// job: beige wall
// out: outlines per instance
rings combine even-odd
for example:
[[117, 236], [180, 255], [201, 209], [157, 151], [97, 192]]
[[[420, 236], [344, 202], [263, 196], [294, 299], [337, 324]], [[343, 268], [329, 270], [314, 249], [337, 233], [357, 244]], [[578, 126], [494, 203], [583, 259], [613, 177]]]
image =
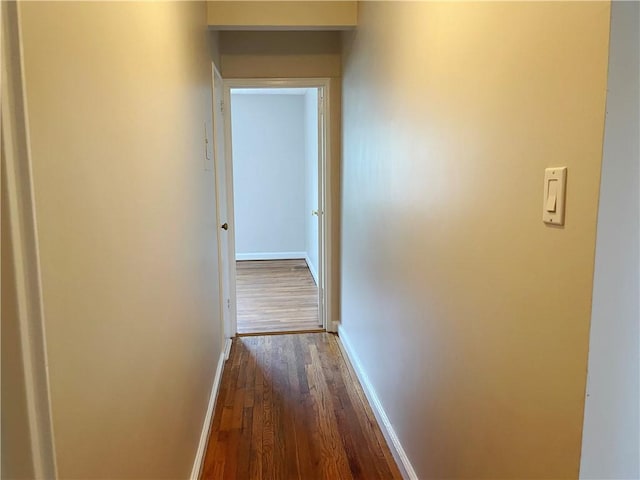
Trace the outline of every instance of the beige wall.
[[[359, 6], [359, 27], [355, 34], [345, 34], [344, 71], [343, 229], [342, 324], [419, 478], [577, 478], [578, 472], [586, 375], [596, 220], [603, 133], [609, 18], [609, 4], [596, 2], [536, 3], [365, 2]], [[540, 221], [544, 167], [568, 166], [566, 227], [548, 227]]]
[[235, 32], [220, 32], [220, 50], [224, 78], [248, 78], [260, 76], [265, 78], [290, 77], [341, 77], [341, 45], [339, 32], [276, 32], [239, 31]]
[[190, 474], [223, 341], [219, 315], [214, 186], [212, 172], [204, 170], [204, 123], [211, 125], [211, 78], [204, 3], [171, 2], [147, 3], [38, 3], [24, 2], [22, 8], [26, 76], [51, 385], [53, 418], [60, 478], [186, 478]]
[[220, 43], [222, 77], [228, 78], [330, 78], [330, 99], [331, 121], [330, 125], [331, 145], [330, 153], [332, 190], [331, 195], [333, 220], [332, 225], [332, 236], [333, 260], [332, 264], [333, 284], [333, 308], [330, 314], [330, 320], [339, 321], [339, 290], [340, 249], [340, 187], [341, 125], [341, 51], [340, 33], [336, 32], [248, 32], [220, 32]]
[[325, 0], [319, 1], [310, 0], [300, 1], [233, 1], [225, 0], [223, 1], [207, 1], [207, 14], [209, 26], [213, 28], [273, 28], [284, 29], [315, 28], [336, 29], [353, 28], [357, 23], [357, 1], [348, 0], [332, 1]]
[[220, 32], [216, 31], [211, 31], [208, 33], [209, 47], [209, 54], [212, 61], [219, 70], [221, 65], [220, 48]]

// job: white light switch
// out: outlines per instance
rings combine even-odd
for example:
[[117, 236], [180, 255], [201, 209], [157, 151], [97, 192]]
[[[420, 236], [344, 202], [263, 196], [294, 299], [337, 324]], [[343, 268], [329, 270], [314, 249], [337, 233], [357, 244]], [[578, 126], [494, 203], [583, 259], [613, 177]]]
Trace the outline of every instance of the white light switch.
[[557, 188], [558, 180], [553, 179], [548, 182], [548, 190], [546, 206], [546, 212], [555, 212], [557, 204]]
[[557, 167], [555, 168], [549, 168], [545, 169], [544, 183], [543, 212], [543, 222], [556, 225], [564, 225], [565, 195], [566, 179], [567, 167]]

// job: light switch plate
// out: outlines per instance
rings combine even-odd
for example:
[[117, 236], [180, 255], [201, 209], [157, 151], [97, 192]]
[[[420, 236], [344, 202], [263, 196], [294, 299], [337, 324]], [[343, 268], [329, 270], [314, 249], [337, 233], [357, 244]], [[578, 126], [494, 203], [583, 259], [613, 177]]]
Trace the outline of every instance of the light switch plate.
[[565, 211], [565, 197], [566, 183], [567, 167], [556, 167], [545, 169], [544, 182], [543, 209], [543, 222], [554, 225], [564, 225]]

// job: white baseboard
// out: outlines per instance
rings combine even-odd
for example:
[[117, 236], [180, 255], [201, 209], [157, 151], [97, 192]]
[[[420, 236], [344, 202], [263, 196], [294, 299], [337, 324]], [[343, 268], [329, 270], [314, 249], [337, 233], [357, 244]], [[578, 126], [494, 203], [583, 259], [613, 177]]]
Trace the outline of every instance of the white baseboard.
[[231, 345], [231, 339], [226, 339], [225, 344], [218, 361], [206, 414], [205, 417], [199, 443], [190, 477], [191, 480], [198, 480], [202, 469], [211, 427], [212, 419], [220, 386], [224, 364], [227, 358]]
[[306, 253], [305, 256], [305, 261], [307, 265], [316, 284], [317, 285], [319, 285], [318, 276], [315, 266], [312, 263], [308, 255]]
[[259, 260], [274, 260], [297, 259], [305, 259], [306, 255], [306, 252], [253, 252], [249, 253], [236, 253], [236, 261]]
[[351, 344], [348, 336], [345, 332], [342, 326], [338, 326], [338, 333], [340, 341], [347, 356], [356, 373], [384, 436], [388, 444], [392, 454], [397, 463], [403, 478], [407, 480], [419, 480], [400, 442], [390, 421], [383, 408], [381, 403], [362, 366]]

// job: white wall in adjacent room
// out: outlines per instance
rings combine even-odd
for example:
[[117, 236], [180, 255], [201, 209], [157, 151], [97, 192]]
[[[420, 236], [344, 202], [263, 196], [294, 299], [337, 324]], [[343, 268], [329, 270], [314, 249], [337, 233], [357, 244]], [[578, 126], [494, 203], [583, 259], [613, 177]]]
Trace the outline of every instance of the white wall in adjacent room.
[[231, 102], [234, 200], [235, 218], [236, 256], [237, 260], [281, 258], [305, 258], [305, 96], [301, 94], [252, 94], [233, 93]]

